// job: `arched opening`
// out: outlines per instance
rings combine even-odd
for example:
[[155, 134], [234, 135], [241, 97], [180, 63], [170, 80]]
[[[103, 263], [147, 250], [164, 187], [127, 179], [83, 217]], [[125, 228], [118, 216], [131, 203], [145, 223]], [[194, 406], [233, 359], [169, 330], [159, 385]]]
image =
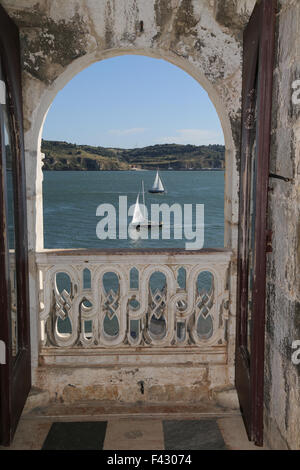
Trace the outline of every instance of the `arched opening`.
[[[223, 130], [225, 146], [225, 181], [222, 197], [224, 204], [221, 210], [224, 218], [224, 240], [219, 246], [224, 246], [229, 250], [219, 251], [217, 258], [216, 289], [213, 306], [204, 311], [200, 305], [199, 310], [202, 316], [196, 326], [195, 305], [198, 297], [196, 288], [199, 269], [210, 269], [210, 259], [200, 259], [183, 257], [177, 261], [176, 255], [170, 257], [166, 254], [148, 254], [146, 258], [134, 258], [128, 253], [120, 258], [119, 253], [100, 255], [84, 253], [73, 259], [65, 251], [66, 259], [63, 254], [59, 260], [73, 265], [74, 271], [79, 270], [73, 281], [78, 289], [72, 308], [76, 316], [78, 308], [82, 319], [75, 320], [75, 324], [80, 321], [86, 324], [78, 339], [73, 335], [67, 346], [76, 349], [75, 357], [80, 357], [80, 345], [96, 348], [120, 348], [141, 347], [145, 354], [149, 346], [156, 348], [177, 347], [176, 354], [181, 354], [181, 348], [187, 348], [187, 359], [190, 347], [200, 347], [204, 341], [207, 348], [212, 348], [217, 344], [220, 351], [219, 365], [214, 363], [215, 359], [212, 354], [210, 367], [218, 384], [228, 386], [228, 372], [233, 366], [234, 342], [234, 317], [227, 321], [226, 316], [227, 301], [230, 295], [231, 305], [235, 309], [235, 275], [228, 272], [232, 250], [236, 248], [237, 214], [237, 188], [238, 182], [235, 147], [228, 107], [222, 100], [220, 90], [210, 82], [196, 66], [189, 61], [170, 52], [146, 49], [131, 51], [118, 49], [101, 54], [86, 56], [78, 59], [67, 67], [51, 86], [46, 87], [34, 112], [33, 124], [26, 134], [27, 158], [27, 182], [32, 181], [36, 196], [28, 201], [28, 216], [35, 228], [30, 235], [30, 244], [33, 253], [37, 253], [37, 269], [41, 269], [40, 261], [45, 254], [47, 267], [44, 276], [44, 289], [48, 289], [52, 279], [46, 273], [50, 266], [51, 252], [44, 252], [42, 218], [43, 209], [42, 198], [41, 144], [43, 127], [49, 107], [59, 91], [77, 74], [99, 60], [127, 54], [147, 56], [156, 59], [163, 59], [185, 71], [200, 84], [207, 93], [218, 115]], [[86, 269], [88, 263], [95, 263], [95, 255], [105, 272], [110, 272], [112, 262], [116, 267], [120, 281], [120, 290], [110, 297], [108, 293], [95, 293], [95, 287], [99, 286], [101, 272], [96, 265], [91, 271], [91, 298], [82, 288], [80, 279], [84, 278], [81, 267]], [[153, 297], [147, 276], [147, 261], [151, 268], [166, 273], [167, 287], [160, 296]], [[146, 321], [150, 301], [151, 313], [156, 311], [157, 304], [161, 305], [161, 320], [164, 325], [163, 335], [153, 336], [157, 321], [154, 313], [151, 325]], [[131, 289], [130, 284], [130, 271], [133, 267], [139, 269], [139, 289]], [[51, 299], [48, 294], [40, 318], [48, 318]], [[185, 282], [177, 281], [178, 269], [181, 265], [186, 271]], [[79, 303], [80, 295], [84, 296], [90, 303], [86, 309]], [[38, 340], [34, 343], [35, 358], [44, 353], [37, 351]], [[211, 335], [211, 324], [210, 318], [213, 318], [215, 334]], [[199, 349], [199, 363], [206, 360]], [[33, 331], [36, 327], [35, 319], [32, 317]], [[96, 355], [94, 359], [97, 363], [100, 359]], [[190, 179], [193, 173], [187, 170]], [[115, 310], [112, 317], [111, 306]], [[50, 353], [48, 364], [52, 362]], [[53, 259], [53, 264], [59, 259]], [[197, 334], [197, 327], [201, 334]], [[183, 290], [185, 284], [186, 294]]]
[[[120, 190], [120, 180], [118, 175], [116, 180], [115, 174], [110, 183], [105, 176], [103, 181], [98, 180], [98, 175], [89, 173], [85, 181], [82, 181], [83, 175], [78, 173], [74, 177], [77, 181], [67, 189], [73, 194], [74, 200], [70, 202], [69, 210], [67, 207], [67, 201], [59, 201], [59, 197], [64, 198], [63, 193], [69, 185], [62, 176], [62, 173], [44, 171], [44, 211], [45, 245], [41, 240], [40, 244], [46, 248], [113, 248], [117, 247], [115, 241], [110, 243], [97, 240], [95, 229], [95, 222], [91, 225], [89, 234], [84, 233], [84, 228], [88, 227], [91, 220], [95, 221], [95, 210], [97, 206], [92, 207], [86, 196], [85, 188], [95, 194], [99, 192], [98, 188], [105, 185], [108, 185], [103, 195], [98, 194], [99, 198], [97, 201], [105, 199], [108, 193], [112, 193], [111, 188], [116, 187]], [[144, 169], [149, 169], [154, 171], [154, 166], [165, 172], [163, 176], [166, 181], [166, 187], [181, 188], [186, 187], [186, 191], [180, 195], [176, 195], [176, 191], [172, 190], [165, 194], [164, 200], [155, 198], [153, 202], [158, 204], [167, 203], [170, 207], [175, 203], [189, 204], [195, 202], [205, 205], [205, 236], [204, 247], [224, 247], [224, 200], [227, 207], [231, 203], [232, 197], [228, 194], [228, 185], [225, 184], [225, 199], [224, 196], [224, 174], [222, 171], [218, 172], [196, 172], [198, 173], [188, 172], [183, 183], [177, 172], [171, 176], [172, 165], [178, 165], [178, 161], [174, 162], [174, 158], [169, 156], [158, 162], [154, 161], [152, 166], [146, 167], [149, 163], [149, 159], [143, 160], [142, 165], [145, 163]], [[108, 131], [116, 142], [115, 145], [110, 145], [112, 141], [108, 141], [106, 136], [107, 145], [101, 145], [102, 141], [94, 139], [91, 133], [85, 139], [93, 139], [93, 144], [103, 147], [104, 157], [100, 157], [101, 162], [95, 160], [90, 152], [95, 152], [95, 147], [87, 145], [83, 148], [73, 143], [76, 142], [76, 118], [67, 123], [75, 128], [69, 139], [64, 139], [62, 133], [56, 127], [56, 135], [60, 136], [60, 140], [74, 141], [69, 146], [65, 145], [66, 149], [54, 148], [45, 147], [45, 142], [43, 149], [47, 155], [44, 161], [44, 168], [58, 170], [60, 165], [65, 167], [69, 170], [76, 170], [83, 169], [87, 170], [96, 169], [91, 167], [98, 165], [97, 169], [115, 169], [114, 165], [119, 165], [116, 169], [124, 169], [125, 165], [127, 170], [140, 164], [136, 158], [124, 160], [122, 155], [122, 165], [111, 158], [111, 154], [106, 156], [107, 147], [111, 148], [114, 147], [120, 148], [119, 141], [123, 131], [123, 142], [125, 134], [129, 135], [133, 130], [139, 135], [135, 138], [145, 142], [141, 139], [141, 135], [145, 130], [140, 123], [142, 120], [140, 115], [136, 121], [138, 127], [122, 130], [117, 130], [113, 128], [113, 122], [109, 123], [111, 127]], [[169, 131], [170, 136], [162, 137], [161, 143], [169, 143], [173, 142], [176, 144], [180, 142], [193, 145], [197, 144], [201, 145], [209, 144], [212, 149], [204, 150], [212, 153], [213, 155], [207, 155], [214, 161], [207, 163], [206, 157], [201, 158], [194, 152], [192, 157], [184, 161], [180, 162], [181, 168], [174, 169], [195, 170], [213, 168], [220, 170], [224, 170], [226, 166], [223, 156], [223, 161], [218, 160], [218, 149], [213, 148], [214, 143], [218, 145], [223, 143], [222, 130], [227, 129], [227, 117], [225, 113], [221, 115], [216, 113], [216, 102], [218, 105], [218, 96], [215, 91], [213, 94], [215, 103], [212, 100], [210, 95], [206, 102], [206, 119], [208, 119], [208, 115], [215, 113], [215, 127], [219, 128], [213, 136], [209, 136], [209, 130], [205, 135], [205, 131], [191, 126], [191, 121], [184, 126], [181, 122], [173, 131], [167, 128], [166, 133]], [[128, 180], [127, 185], [121, 187], [124, 193], [132, 193], [129, 201], [129, 205], [133, 205], [137, 194], [141, 189], [140, 180], [145, 180], [145, 186], [149, 188], [153, 182], [154, 174], [148, 171], [138, 175], [140, 178], [134, 177]], [[140, 71], [141, 76], [143, 76], [146, 59], [150, 62], [147, 73], [155, 59], [139, 55], [139, 57], [129, 56], [135, 59], [132, 63], [136, 65], [133, 67], [132, 76]], [[105, 67], [102, 66], [108, 61], [101, 61], [83, 71], [90, 78], [92, 73], [98, 77], [98, 85], [101, 89], [101, 72], [105, 74]], [[188, 74], [180, 71], [183, 69], [182, 65], [178, 68], [177, 62], [175, 67], [169, 65], [173, 70], [175, 74], [182, 74], [190, 80], [188, 85], [193, 87], [194, 97], [198, 91], [198, 84], [191, 77], [190, 70]], [[167, 248], [173, 247], [183, 248], [183, 244], [178, 242], [174, 244], [175, 234], [175, 213], [171, 212], [170, 217], [170, 224], [174, 230], [173, 231], [172, 245], [164, 243], [160, 246]], [[134, 243], [122, 241], [122, 246], [132, 248], [155, 247], [158, 243], [147, 243], [144, 238], [142, 243]], [[141, 114], [146, 114], [148, 110], [143, 108], [143, 99], [142, 90], [138, 90], [135, 97], [131, 90], [131, 96], [139, 105], [136, 109], [140, 108]], [[105, 114], [108, 110], [107, 102], [100, 108], [101, 100], [97, 101], [97, 89], [94, 82], [95, 102], [95, 109]], [[110, 88], [106, 90], [107, 94], [113, 93], [116, 88], [122, 81], [113, 80]], [[230, 146], [228, 149], [228, 141], [231, 141], [231, 132], [224, 134], [225, 145], [227, 152], [231, 153]], [[71, 223], [71, 219], [76, 221], [76, 228], [66, 231], [65, 226], [66, 223]], [[232, 238], [228, 234], [229, 229], [225, 222], [225, 245], [228, 245], [228, 241]], [[83, 89], [81, 96], [75, 100], [80, 102], [85, 99], [87, 91]], [[182, 109], [184, 115], [184, 104], [182, 99], [177, 110], [178, 115]], [[62, 150], [64, 158], [58, 158], [53, 162], [53, 155], [59, 154]], [[184, 89], [178, 89], [178, 94], [184, 97], [185, 95]], [[82, 184], [81, 198], [78, 198], [78, 187]], [[117, 65], [117, 58], [123, 59], [126, 57], [114, 57], [113, 62]], [[154, 139], [153, 143], [148, 140], [148, 144], [156, 144], [160, 141]], [[121, 74], [122, 68], [117, 66], [115, 70]], [[199, 86], [199, 91], [207, 96], [203, 88]], [[57, 209], [59, 204], [64, 210], [60, 213]], [[169, 64], [173, 61], [166, 61], [164, 60], [159, 63]], [[49, 119], [55, 116], [55, 113], [51, 111]], [[126, 89], [126, 82], [122, 90], [125, 95]], [[120, 191], [115, 191], [115, 196], [119, 197]], [[185, 215], [181, 213], [181, 217], [182, 223]], [[78, 115], [78, 106], [77, 108], [77, 114], [75, 109], [73, 114]], [[167, 93], [166, 87], [161, 93]], [[90, 213], [84, 208], [90, 207]], [[116, 226], [116, 230], [120, 232], [120, 227]], [[102, 69], [96, 68], [101, 63]], [[141, 67], [139, 68], [139, 59], [141, 59]], [[113, 202], [110, 194], [110, 200], [105, 202]], [[101, 124], [98, 131], [101, 135]], [[94, 72], [86, 72], [93, 68]], [[182, 232], [181, 239], [186, 235]], [[127, 148], [130, 148], [130, 143], [127, 143]], [[74, 230], [77, 234], [74, 240]], [[88, 81], [87, 88], [91, 88]], [[201, 116], [201, 109], [199, 109], [199, 116]], [[138, 148], [144, 146], [139, 143]], [[127, 124], [134, 126], [133, 122]], [[118, 125], [120, 119], [116, 119]], [[116, 207], [118, 201], [114, 201]], [[193, 214], [194, 219], [193, 224], [195, 221], [195, 214]], [[209, 141], [204, 139], [210, 137]], [[67, 115], [64, 121], [67, 122]], [[150, 239], [147, 233], [146, 238]], [[125, 82], [129, 78], [125, 77]], [[69, 104], [73, 106], [69, 99]], [[133, 147], [131, 139], [131, 149]], [[85, 144], [90, 144], [87, 140]], [[225, 213], [229, 211], [225, 208]], [[72, 82], [70, 80], [68, 87]], [[84, 158], [88, 156], [93, 158]], [[153, 92], [153, 88], [149, 93]], [[68, 173], [68, 181], [70, 180]], [[159, 94], [157, 102], [159, 101]], [[92, 179], [95, 180], [93, 184]], [[222, 125], [221, 129], [220, 121]]]

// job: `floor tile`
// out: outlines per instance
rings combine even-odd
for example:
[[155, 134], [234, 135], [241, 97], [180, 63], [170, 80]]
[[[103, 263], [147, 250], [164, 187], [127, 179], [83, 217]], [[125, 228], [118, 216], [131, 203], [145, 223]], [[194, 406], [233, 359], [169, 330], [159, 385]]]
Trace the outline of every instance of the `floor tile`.
[[40, 450], [47, 435], [51, 426], [51, 422], [40, 422], [33, 420], [20, 420], [12, 445], [9, 447], [4, 447], [0, 446], [0, 450]]
[[108, 422], [107, 431], [104, 444], [104, 450], [164, 450], [163, 432], [162, 421], [156, 420], [120, 419], [122, 420], [109, 420]]
[[107, 422], [57, 422], [52, 424], [51, 428], [42, 448], [44, 450], [102, 450], [106, 431]]
[[241, 415], [236, 417], [231, 417], [218, 419], [218, 424], [224, 440], [228, 449], [233, 450], [266, 450], [266, 447], [263, 448], [255, 446], [253, 443], [249, 442], [243, 421]]
[[163, 424], [165, 448], [167, 450], [225, 450], [226, 448], [222, 435], [217, 424], [216, 420], [193, 420], [189, 421], [164, 421]]

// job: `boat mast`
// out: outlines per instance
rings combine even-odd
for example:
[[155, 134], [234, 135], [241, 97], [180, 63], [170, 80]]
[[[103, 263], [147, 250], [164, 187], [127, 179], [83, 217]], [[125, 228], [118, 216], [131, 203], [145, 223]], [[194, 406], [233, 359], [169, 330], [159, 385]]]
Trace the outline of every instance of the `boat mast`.
[[143, 201], [143, 216], [145, 219], [145, 195], [144, 186], [144, 182], [142, 179], [142, 185]]

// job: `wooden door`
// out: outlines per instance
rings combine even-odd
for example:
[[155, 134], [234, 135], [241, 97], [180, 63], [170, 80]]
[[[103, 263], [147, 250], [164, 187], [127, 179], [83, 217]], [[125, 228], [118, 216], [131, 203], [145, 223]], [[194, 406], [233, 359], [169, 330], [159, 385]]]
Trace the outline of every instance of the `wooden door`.
[[10, 445], [31, 386], [30, 338], [29, 330], [28, 272], [26, 206], [24, 154], [22, 112], [21, 76], [19, 35], [17, 27], [0, 5], [0, 164], [0, 354], [0, 444]]
[[273, 70], [276, 0], [259, 0], [244, 33], [242, 112], [241, 157], [240, 170], [240, 216], [239, 235], [237, 309], [236, 360], [236, 385], [243, 417], [249, 439], [259, 446], [263, 445], [263, 404], [265, 313], [266, 283], [266, 255], [268, 242], [267, 221], [267, 211], [271, 120]]

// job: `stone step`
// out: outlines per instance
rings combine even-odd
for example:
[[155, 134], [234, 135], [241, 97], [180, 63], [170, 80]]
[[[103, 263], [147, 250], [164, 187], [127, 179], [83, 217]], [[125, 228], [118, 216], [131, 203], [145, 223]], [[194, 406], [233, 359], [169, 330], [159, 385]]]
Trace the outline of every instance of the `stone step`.
[[210, 418], [236, 416], [240, 414], [238, 410], [220, 406], [214, 401], [204, 401], [197, 403], [190, 404], [182, 403], [160, 403], [152, 404], [146, 403], [124, 404], [100, 401], [81, 401], [81, 402], [69, 404], [55, 402], [51, 403], [46, 406], [38, 406], [23, 414], [23, 419], [52, 419], [56, 421], [89, 421], [106, 420], [115, 417], [124, 418], [128, 417], [143, 418], [151, 417], [167, 419], [191, 419]]

